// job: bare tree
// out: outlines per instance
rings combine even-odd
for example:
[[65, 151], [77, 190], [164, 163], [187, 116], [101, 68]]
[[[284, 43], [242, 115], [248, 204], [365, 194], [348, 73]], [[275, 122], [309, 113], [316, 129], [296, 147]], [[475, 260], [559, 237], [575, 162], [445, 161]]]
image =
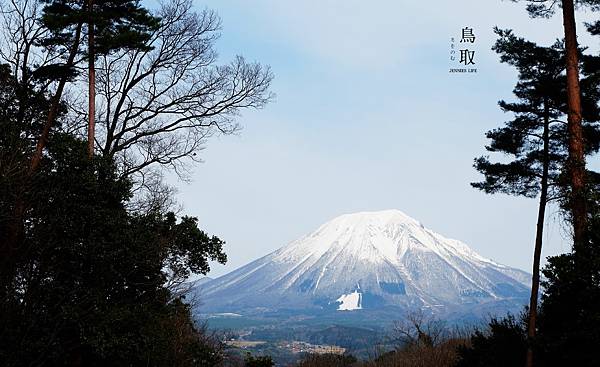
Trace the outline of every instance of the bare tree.
[[407, 313], [406, 317], [402, 320], [394, 322], [394, 326], [392, 330], [392, 340], [401, 348], [408, 346], [421, 346], [432, 347], [437, 345], [441, 342], [446, 340], [449, 337], [447, 325], [442, 321], [425, 314], [422, 310], [418, 310]]
[[[0, 0], [0, 63], [4, 63], [10, 66], [15, 85], [19, 86], [17, 98], [19, 103], [18, 122], [23, 124], [28, 105], [28, 97], [25, 92], [30, 83], [35, 83], [38, 91], [52, 96], [52, 103], [46, 125], [52, 125], [68, 77], [48, 77], [47, 72], [54, 67], [61, 66], [71, 67], [75, 62], [77, 48], [55, 48], [51, 50], [40, 46], [43, 40], [49, 36], [49, 31], [38, 21], [41, 15], [42, 3], [37, 0]], [[41, 137], [32, 135], [30, 140], [45, 140]]]
[[[208, 138], [217, 134], [233, 134], [241, 128], [236, 120], [242, 110], [250, 108], [261, 108], [275, 97], [269, 90], [272, 74], [269, 68], [260, 64], [247, 62], [240, 55], [227, 65], [218, 65], [214, 45], [220, 34], [220, 19], [214, 11], [194, 12], [190, 0], [169, 0], [158, 8], [155, 15], [161, 18], [160, 27], [153, 32], [146, 49], [123, 49], [99, 56], [96, 67], [96, 152], [115, 160], [124, 176], [132, 178], [136, 185], [137, 199], [131, 206], [141, 208], [156, 205], [167, 198], [172, 189], [164, 185], [162, 175], [165, 168], [175, 170], [180, 177], [185, 177], [190, 162], [199, 161], [198, 154]], [[76, 67], [84, 60], [77, 58], [83, 30], [81, 24], [76, 26], [72, 47], [40, 47], [41, 41], [50, 35], [39, 21], [42, 5], [38, 0], [0, 0], [0, 9], [3, 25], [0, 37], [0, 62], [8, 63], [21, 84], [29, 83], [34, 73], [52, 74], [53, 68], [59, 67], [63, 70]], [[30, 165], [30, 172], [36, 171], [40, 163], [48, 136], [54, 125], [61, 99], [68, 98], [69, 113], [61, 118], [61, 128], [72, 132], [77, 131], [84, 140], [88, 133], [88, 103], [85, 83], [87, 70], [80, 68], [81, 78], [72, 80], [67, 77], [38, 79], [47, 82], [43, 87], [50, 96], [52, 101], [45, 125], [30, 138], [35, 146]]]
[[44, 62], [44, 56], [36, 52], [36, 43], [48, 32], [38, 24], [37, 20], [39, 9], [39, 2], [35, 1], [26, 1], [4, 0], [0, 2], [0, 10], [2, 26], [0, 36], [0, 57], [3, 63], [9, 64], [17, 85], [28, 81], [30, 77], [29, 68], [30, 63], [40, 62]]
[[[156, 15], [161, 18], [161, 23], [148, 42], [148, 50], [124, 50], [100, 57], [96, 66], [97, 80], [97, 95], [96, 150], [105, 156], [116, 160], [123, 176], [131, 177], [140, 187], [144, 187], [147, 178], [166, 167], [174, 170], [179, 174], [184, 173], [186, 164], [198, 160], [197, 154], [207, 139], [215, 134], [232, 134], [239, 129], [236, 119], [241, 110], [249, 108], [262, 108], [275, 96], [268, 90], [273, 77], [270, 69], [257, 63], [249, 63], [239, 56], [228, 65], [216, 65], [217, 55], [213, 46], [219, 36], [220, 20], [215, 12], [208, 10], [197, 13], [193, 11], [190, 0], [172, 0], [161, 5]], [[78, 114], [82, 121], [85, 117], [85, 109], [71, 111]]]

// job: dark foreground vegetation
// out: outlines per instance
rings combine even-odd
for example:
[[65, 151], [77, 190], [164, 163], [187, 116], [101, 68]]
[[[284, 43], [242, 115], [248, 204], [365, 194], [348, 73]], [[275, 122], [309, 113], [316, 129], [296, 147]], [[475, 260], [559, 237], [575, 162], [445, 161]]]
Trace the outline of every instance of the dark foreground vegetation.
[[[183, 169], [210, 134], [233, 132], [236, 128], [232, 118], [241, 108], [260, 107], [269, 100], [270, 72], [258, 64], [248, 64], [240, 57], [228, 65], [215, 65], [213, 46], [220, 23], [214, 12], [194, 13], [189, 2], [175, 0], [163, 3], [151, 14], [136, 1], [116, 0], [82, 2], [57, 0], [43, 3], [28, 1], [1, 2], [2, 36], [0, 71], [0, 366], [214, 366], [224, 361], [220, 342], [192, 320], [186, 282], [191, 274], [207, 274], [210, 261], [226, 262], [221, 239], [201, 231], [195, 218], [178, 214], [172, 191], [161, 177], [165, 169]], [[99, 94], [86, 105], [76, 92], [86, 83]]]
[[[190, 2], [171, 0], [151, 12], [132, 0], [73, 1], [48, 0], [43, 3], [14, 0], [2, 3], [3, 35], [0, 51], [0, 365], [8, 366], [273, 366], [272, 357], [230, 354], [220, 339], [193, 321], [186, 280], [193, 274], [207, 274], [210, 261], [226, 262], [222, 240], [203, 232], [195, 218], [179, 214], [172, 192], [161, 176], [169, 169], [183, 175], [205, 140], [216, 134], [229, 134], [237, 130], [235, 118], [243, 108], [261, 108], [272, 99], [269, 87], [272, 76], [268, 68], [237, 58], [228, 65], [217, 65], [213, 46], [221, 24], [215, 12], [193, 13]], [[532, 15], [550, 16], [555, 9], [563, 10], [565, 40], [548, 47], [538, 46], [501, 29], [494, 50], [520, 73], [514, 92], [517, 102], [500, 102], [500, 107], [514, 118], [504, 126], [488, 133], [490, 153], [502, 153], [515, 159], [496, 164], [487, 156], [476, 159], [475, 166], [486, 178], [473, 186], [488, 193], [505, 193], [540, 198], [534, 257], [531, 305], [522, 315], [490, 320], [488, 327], [468, 333], [449, 332], [434, 322], [411, 318], [396, 329], [397, 349], [375, 350], [370, 360], [360, 361], [350, 355], [305, 355], [297, 366], [312, 366], [599, 366], [600, 360], [600, 196], [598, 174], [586, 169], [585, 159], [599, 150], [600, 58], [576, 46], [573, 1], [530, 1]], [[545, 207], [556, 202], [573, 233], [572, 252], [548, 259], [548, 265], [539, 270]], [[584, 0], [575, 3], [597, 10], [600, 2]], [[588, 24], [588, 32], [600, 35], [600, 23]], [[85, 87], [92, 98], [79, 98]]]

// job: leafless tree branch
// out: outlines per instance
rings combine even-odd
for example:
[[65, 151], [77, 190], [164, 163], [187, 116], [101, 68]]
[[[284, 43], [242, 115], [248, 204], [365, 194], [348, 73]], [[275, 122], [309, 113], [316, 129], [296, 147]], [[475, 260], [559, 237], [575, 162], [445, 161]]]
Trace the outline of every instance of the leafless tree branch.
[[[185, 179], [187, 165], [200, 159], [196, 156], [209, 138], [218, 134], [233, 134], [241, 128], [236, 120], [242, 110], [263, 108], [275, 96], [268, 90], [273, 77], [269, 68], [257, 63], [248, 63], [239, 55], [228, 65], [217, 65], [217, 56], [214, 45], [219, 36], [220, 20], [215, 12], [207, 10], [197, 13], [193, 11], [190, 0], [171, 0], [161, 5], [156, 15], [161, 18], [161, 25], [149, 41], [150, 51], [120, 51], [103, 57], [97, 64], [97, 124], [96, 148], [102, 155], [112, 158], [119, 164], [122, 175], [132, 178], [135, 183], [143, 186], [144, 176], [149, 170], [170, 169]], [[85, 120], [85, 112], [72, 110], [81, 120]]]

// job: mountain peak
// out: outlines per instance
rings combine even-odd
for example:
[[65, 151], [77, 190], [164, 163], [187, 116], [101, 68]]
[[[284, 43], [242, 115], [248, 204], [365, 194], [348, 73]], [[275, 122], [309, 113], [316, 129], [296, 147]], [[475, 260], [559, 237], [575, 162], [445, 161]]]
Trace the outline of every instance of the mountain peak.
[[[208, 307], [218, 306], [220, 312], [238, 312], [240, 307], [273, 308], [340, 307], [336, 310], [365, 310], [385, 306], [405, 308], [418, 307], [453, 307], [465, 304], [505, 301], [509, 299], [526, 299], [528, 292], [527, 283], [530, 277], [527, 273], [498, 264], [481, 256], [460, 241], [449, 239], [424, 227], [421, 223], [399, 210], [392, 209], [379, 211], [344, 214], [325, 223], [316, 230], [268, 255], [224, 276], [209, 282], [200, 288]], [[227, 305], [219, 304], [223, 300], [228, 300]]]
[[[341, 215], [325, 223], [309, 235], [291, 243], [276, 252], [274, 261], [285, 262], [294, 262], [307, 257], [318, 258], [327, 253], [336, 253], [338, 257], [349, 257], [370, 263], [378, 263], [385, 262], [393, 264], [399, 264], [402, 258], [409, 250], [417, 248], [421, 250], [440, 253], [449, 252], [460, 252], [463, 256], [478, 257], [467, 246], [457, 241], [446, 239], [426, 229], [421, 223], [397, 209], [377, 211], [366, 211]], [[479, 256], [482, 261], [490, 261]], [[447, 249], [450, 243], [452, 248]]]
[[415, 224], [422, 226], [420, 222], [409, 216], [403, 212], [397, 209], [386, 209], [388, 210], [372, 211], [363, 211], [354, 213], [344, 214], [337, 217], [325, 224], [336, 223], [338, 224], [343, 223], [350, 226], [357, 226], [367, 224], [386, 224], [390, 223], [401, 224]]

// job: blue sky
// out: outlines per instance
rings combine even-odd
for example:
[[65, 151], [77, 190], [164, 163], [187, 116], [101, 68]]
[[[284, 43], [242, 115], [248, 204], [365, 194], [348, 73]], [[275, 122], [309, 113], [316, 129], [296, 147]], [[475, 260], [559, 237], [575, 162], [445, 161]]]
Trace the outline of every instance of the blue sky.
[[[473, 158], [484, 153], [485, 133], [511, 117], [498, 110], [497, 100], [510, 98], [516, 75], [510, 66], [499, 64], [497, 55], [490, 49], [495, 39], [492, 27], [513, 28], [517, 34], [550, 45], [562, 32], [560, 16], [549, 20], [530, 19], [520, 4], [501, 0], [452, 1], [353, 1], [210, 0], [194, 3], [198, 10], [206, 7], [218, 11], [224, 25], [217, 47], [223, 64], [238, 54], [271, 66], [274, 74], [273, 90], [278, 98], [261, 111], [246, 111], [238, 118], [244, 129], [237, 135], [211, 138], [201, 155], [205, 162], [194, 167], [189, 184], [172, 179], [185, 213], [199, 217], [202, 229], [227, 241], [228, 265], [214, 265], [210, 276], [218, 276], [266, 254], [311, 231], [333, 217], [350, 212], [396, 208], [421, 221], [427, 227], [446, 236], [463, 241], [479, 253], [505, 264], [529, 270], [532, 256], [537, 202], [530, 199], [486, 195], [471, 188], [469, 183], [480, 178], [472, 167]], [[472, 27], [477, 38], [474, 48], [477, 74], [449, 74], [450, 36], [458, 37], [463, 26]], [[559, 221], [556, 208], [549, 208], [544, 256], [569, 250], [567, 229]], [[595, 48], [600, 39], [579, 38]]]

